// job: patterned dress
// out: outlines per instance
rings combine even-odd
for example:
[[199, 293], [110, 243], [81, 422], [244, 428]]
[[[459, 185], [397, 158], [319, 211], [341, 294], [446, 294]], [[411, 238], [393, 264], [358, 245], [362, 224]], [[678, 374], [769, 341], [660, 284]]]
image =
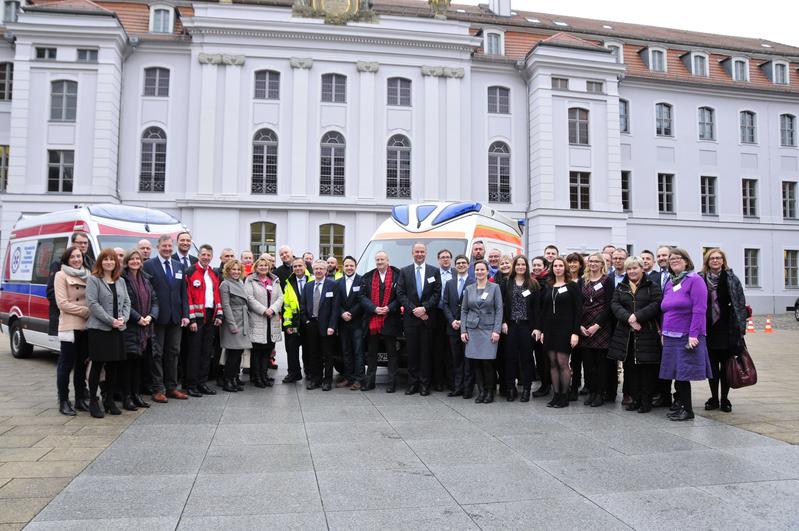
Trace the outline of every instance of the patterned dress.
[[[606, 293], [606, 283], [607, 275], [603, 275], [598, 281], [594, 282], [585, 281], [582, 286], [583, 304], [583, 309], [581, 321], [581, 326], [587, 328], [593, 325], [610, 311], [610, 299], [613, 293]], [[611, 333], [610, 326], [602, 326], [593, 336], [587, 337], [581, 335], [579, 345], [584, 348], [603, 349], [608, 349], [610, 345]], [[610, 322], [606, 318], [604, 322]]]

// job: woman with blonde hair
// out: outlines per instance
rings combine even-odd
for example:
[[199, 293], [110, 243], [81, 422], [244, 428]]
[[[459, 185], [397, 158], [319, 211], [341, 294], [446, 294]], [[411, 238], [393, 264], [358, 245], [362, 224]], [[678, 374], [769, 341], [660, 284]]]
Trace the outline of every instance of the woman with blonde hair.
[[244, 349], [252, 349], [251, 332], [248, 307], [248, 295], [242, 280], [243, 272], [243, 266], [237, 259], [230, 259], [223, 268], [223, 280], [219, 287], [221, 303], [224, 319], [220, 332], [220, 346], [225, 350], [224, 379], [223, 390], [229, 392], [236, 392], [245, 390], [238, 382], [242, 356]]
[[272, 387], [273, 379], [268, 376], [269, 358], [277, 342], [281, 340], [282, 335], [281, 320], [281, 313], [283, 302], [283, 296], [280, 282], [277, 276], [271, 273], [270, 262], [264, 258], [259, 258], [253, 265], [253, 273], [247, 277], [244, 287], [247, 296], [252, 346], [250, 360], [250, 380], [254, 386], [259, 388]]
[[[614, 279], [607, 275], [607, 267], [601, 253], [595, 252], [587, 257], [585, 270], [580, 283], [582, 298], [582, 311], [580, 319], [580, 344], [578, 350], [585, 366], [585, 380], [590, 393], [583, 405], [595, 407], [603, 405], [607, 387], [608, 361], [607, 355], [611, 337], [612, 322], [611, 302], [614, 291]], [[577, 388], [580, 380], [575, 377], [572, 386], [570, 399], [577, 399]]]

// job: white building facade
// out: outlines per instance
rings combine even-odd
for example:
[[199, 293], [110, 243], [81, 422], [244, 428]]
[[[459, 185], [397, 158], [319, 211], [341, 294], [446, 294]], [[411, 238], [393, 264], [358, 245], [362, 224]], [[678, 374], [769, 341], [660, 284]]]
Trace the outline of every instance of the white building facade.
[[[13, 88], [0, 104], [0, 142], [6, 173], [0, 197], [0, 245], [5, 249], [9, 230], [20, 215], [69, 208], [79, 203], [118, 202], [162, 209], [182, 219], [200, 243], [274, 252], [279, 243], [320, 254], [359, 254], [393, 205], [431, 200], [477, 200], [526, 223], [528, 254], [537, 254], [554, 241], [562, 252], [597, 250], [607, 243], [627, 245], [635, 252], [663, 244], [685, 246], [698, 263], [703, 249], [718, 246], [727, 252], [730, 264], [747, 283], [747, 297], [758, 312], [783, 311], [796, 298], [799, 243], [796, 197], [799, 174], [796, 122], [799, 111], [799, 49], [784, 49], [776, 59], [764, 49], [746, 53], [703, 46], [682, 59], [695, 67], [724, 53], [734, 74], [738, 55], [747, 60], [744, 66], [779, 77], [784, 63], [788, 83], [775, 89], [638, 76], [626, 56], [644, 57], [650, 66], [672, 68], [675, 54], [656, 55], [662, 43], [560, 32], [557, 28], [520, 28], [502, 22], [516, 20], [505, 3], [483, 17], [451, 6], [448, 17], [401, 16], [377, 3], [377, 20], [335, 25], [320, 18], [295, 16], [290, 6], [217, 3], [118, 4], [65, 0], [61, 4], [23, 7], [16, 22], [7, 21], [0, 63], [13, 67]], [[518, 58], [509, 52], [518, 34], [537, 32]]]

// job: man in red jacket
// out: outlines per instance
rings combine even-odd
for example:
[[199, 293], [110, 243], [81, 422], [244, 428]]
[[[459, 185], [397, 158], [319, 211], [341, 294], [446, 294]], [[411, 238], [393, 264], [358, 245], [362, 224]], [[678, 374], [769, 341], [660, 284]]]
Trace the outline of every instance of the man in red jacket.
[[223, 315], [219, 292], [219, 279], [210, 266], [214, 251], [210, 245], [204, 243], [199, 250], [199, 258], [197, 263], [189, 267], [185, 275], [187, 286], [187, 295], [190, 321], [189, 330], [186, 377], [184, 383], [186, 393], [193, 397], [217, 394], [205, 384], [209, 373], [210, 361], [213, 355], [213, 340], [215, 328], [221, 325]]

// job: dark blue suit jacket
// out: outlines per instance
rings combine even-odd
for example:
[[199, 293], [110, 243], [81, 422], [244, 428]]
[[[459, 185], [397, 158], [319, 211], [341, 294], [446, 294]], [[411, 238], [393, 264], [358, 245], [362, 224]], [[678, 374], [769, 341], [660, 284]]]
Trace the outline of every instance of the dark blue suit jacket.
[[662, 289], [664, 284], [663, 283], [662, 278], [664, 275], [668, 277], [668, 271], [659, 271], [653, 270], [648, 273], [649, 279], [656, 284]]
[[[433, 309], [437, 308], [440, 302], [441, 284], [439, 268], [426, 264], [425, 266], [421, 301], [418, 296], [416, 285], [416, 267], [414, 263], [401, 269], [397, 286], [397, 295], [400, 303], [404, 308], [404, 323], [406, 327], [425, 325], [429, 327], [434, 325], [435, 315]], [[426, 322], [414, 316], [412, 310], [420, 305], [424, 307], [429, 317]]]
[[[457, 286], [458, 279], [457, 274], [444, 285], [444, 298], [442, 304], [442, 309], [446, 320], [445, 327], [448, 334], [452, 336], [459, 337], [461, 332], [452, 328], [452, 321], [460, 320], [462, 298], [463, 292], [459, 298]], [[476, 282], [475, 277], [467, 277], [463, 289], [467, 286]]]
[[159, 315], [155, 322], [162, 325], [168, 324], [179, 325], [182, 318], [188, 318], [188, 305], [186, 285], [183, 269], [179, 261], [170, 257], [170, 264], [173, 274], [173, 279], [167, 279], [164, 269], [162, 259], [159, 255], [146, 261], [143, 266], [143, 270], [150, 276], [150, 281], [159, 303]]
[[[336, 329], [338, 322], [338, 315], [336, 311], [337, 284], [335, 280], [324, 278], [319, 308], [318, 319], [319, 332], [326, 337], [328, 328]], [[312, 317], [313, 305], [313, 293], [316, 282], [314, 278], [313, 280], [307, 282], [304, 288], [300, 299], [301, 319], [303, 325], [308, 326]]]
[[346, 275], [337, 281], [337, 290], [335, 298], [335, 314], [340, 317], [343, 312], [351, 312], [352, 319], [348, 322], [342, 320], [338, 321], [341, 326], [356, 326], [360, 327], [362, 325], [363, 309], [361, 305], [361, 298], [364, 292], [363, 285], [363, 278], [359, 275], [355, 273], [349, 296], [347, 296], [346, 289]]

